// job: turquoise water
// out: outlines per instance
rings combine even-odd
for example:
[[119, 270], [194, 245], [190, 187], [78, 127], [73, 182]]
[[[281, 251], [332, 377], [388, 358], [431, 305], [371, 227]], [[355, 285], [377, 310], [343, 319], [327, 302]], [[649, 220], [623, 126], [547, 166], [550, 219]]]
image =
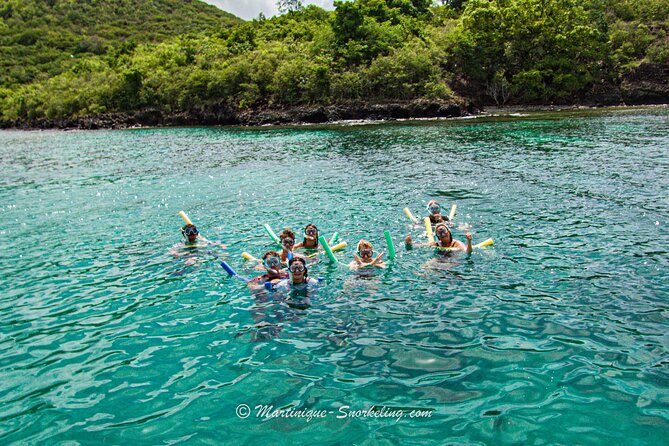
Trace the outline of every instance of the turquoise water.
[[[668, 108], [549, 114], [433, 122], [258, 129], [192, 128], [81, 132], [0, 132], [2, 255], [0, 259], [0, 438], [1, 444], [417, 444], [663, 444], [669, 434], [669, 249], [669, 112]], [[312, 221], [327, 235], [337, 230], [350, 245], [339, 258], [351, 261], [352, 247], [363, 236], [384, 251], [383, 230], [390, 229], [398, 246], [398, 258], [382, 273], [355, 274], [322, 261], [309, 270], [327, 281], [308, 309], [292, 308], [280, 299], [252, 296], [241, 281], [230, 279], [206, 251], [193, 266], [167, 253], [180, 239], [178, 210], [185, 210], [204, 235], [228, 246], [218, 252], [243, 275], [258, 274], [239, 256], [243, 250], [259, 256], [272, 246], [261, 225], [300, 230]], [[435, 262], [429, 249], [404, 250], [402, 239], [409, 231], [420, 240], [420, 228], [410, 228], [402, 210], [406, 205], [421, 217], [430, 198], [458, 206], [457, 222], [470, 224], [475, 243], [493, 237], [495, 247]], [[324, 418], [257, 416], [256, 405], [295, 410], [325, 410]], [[344, 416], [373, 406], [406, 409], [403, 418]], [[410, 418], [410, 409], [425, 409], [432, 417]], [[241, 403], [252, 409], [247, 419], [236, 415]]]

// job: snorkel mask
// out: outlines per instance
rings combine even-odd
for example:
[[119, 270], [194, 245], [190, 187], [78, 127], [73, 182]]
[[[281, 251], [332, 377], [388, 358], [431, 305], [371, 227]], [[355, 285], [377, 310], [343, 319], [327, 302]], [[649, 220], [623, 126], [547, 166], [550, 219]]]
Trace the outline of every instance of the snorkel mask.
[[289, 266], [288, 268], [291, 279], [292, 282], [293, 278], [293, 274], [297, 272], [303, 272], [303, 280], [306, 281], [308, 274], [308, 270], [305, 263], [303, 259], [299, 258], [294, 258], [289, 261]]
[[285, 250], [290, 251], [294, 245], [295, 244], [294, 239], [287, 237], [281, 240], [281, 244]]
[[441, 209], [439, 204], [435, 202], [431, 202], [427, 207], [428, 211], [433, 215], [439, 214]]
[[371, 258], [372, 258], [374, 253], [373, 249], [361, 249], [359, 250], [358, 251], [358, 255], [362, 258], [366, 258], [364, 257]]
[[268, 257], [263, 260], [263, 264], [267, 270], [275, 270], [279, 268], [280, 264], [280, 258], [275, 256], [270, 256], [272, 257]]
[[318, 238], [318, 230], [316, 226], [314, 225], [309, 225], [305, 230], [305, 236], [310, 239], [314, 239]]
[[194, 225], [188, 225], [183, 227], [181, 231], [183, 236], [187, 238], [191, 236], [197, 236], [199, 233], [197, 229]]
[[441, 238], [447, 236], [445, 235], [449, 235], [449, 237], [452, 241], [452, 235], [450, 231], [446, 225], [442, 225], [440, 224], [436, 229], [435, 234], [438, 239], [441, 240]]

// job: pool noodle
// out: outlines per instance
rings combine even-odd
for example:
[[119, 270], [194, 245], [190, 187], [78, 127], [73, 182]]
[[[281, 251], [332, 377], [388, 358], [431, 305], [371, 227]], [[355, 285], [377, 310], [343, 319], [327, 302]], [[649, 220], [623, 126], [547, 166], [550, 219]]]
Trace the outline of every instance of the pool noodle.
[[270, 226], [268, 225], [270, 224], [265, 224], [264, 227], [267, 233], [274, 242], [281, 246], [282, 246], [279, 238], [274, 232]]
[[393, 241], [389, 230], [385, 230], [384, 233], [384, 237], [385, 237], [389, 253], [389, 259], [394, 259], [396, 254], [396, 253]]
[[330, 247], [331, 252], [335, 252], [344, 248], [347, 246], [347, 242], [342, 242], [338, 244]]
[[184, 211], [179, 211], [178, 215], [181, 216], [187, 225], [193, 225], [192, 221], [189, 218], [185, 213]]
[[242, 252], [242, 254], [241, 254], [244, 259], [251, 261], [259, 261], [261, 260], [254, 257], [250, 254], [247, 252]]
[[339, 236], [338, 232], [334, 232], [330, 240], [330, 242], [333, 246], [334, 245], [337, 243]]
[[327, 242], [324, 236], [319, 236], [319, 241], [323, 247], [327, 256], [332, 263], [338, 263], [338, 261], [334, 255]]
[[[481, 248], [488, 246], [493, 245], [493, 240], [494, 239], [490, 238], [471, 247], [474, 249], [475, 247], [476, 249]], [[450, 250], [459, 250], [459, 248], [447, 247], [440, 247], [436, 246], [438, 247], [433, 247], [433, 248], [441, 250], [449, 251]]]
[[235, 277], [247, 283], [249, 282], [249, 279], [247, 279], [238, 275], [234, 270], [227, 262], [221, 260], [220, 264], [223, 269], [232, 277]]
[[431, 222], [429, 217], [425, 217], [424, 221], [426, 229], [427, 239], [428, 237], [428, 242], [432, 242], [434, 241], [434, 237]]
[[472, 247], [474, 248], [480, 248], [492, 245], [494, 243], [492, 238], [490, 238], [474, 246]]
[[455, 204], [453, 204], [449, 215], [449, 221], [453, 221], [454, 218], [456, 213], [457, 207], [457, 205]]
[[404, 212], [409, 219], [415, 223], [418, 223], [418, 221], [413, 215], [407, 206], [404, 209]]

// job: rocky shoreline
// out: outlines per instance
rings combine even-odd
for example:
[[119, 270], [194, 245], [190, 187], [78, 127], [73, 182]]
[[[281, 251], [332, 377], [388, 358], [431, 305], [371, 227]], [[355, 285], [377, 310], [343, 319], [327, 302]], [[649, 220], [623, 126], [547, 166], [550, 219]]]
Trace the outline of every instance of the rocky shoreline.
[[140, 127], [207, 126], [230, 125], [251, 126], [301, 124], [306, 123], [323, 123], [350, 120], [390, 120], [416, 118], [443, 118], [465, 116], [479, 113], [478, 109], [470, 103], [463, 102], [420, 101], [373, 103], [363, 102], [323, 106], [303, 106], [275, 109], [266, 108], [254, 110], [233, 110], [223, 104], [209, 104], [187, 111], [169, 114], [154, 108], [144, 109], [128, 113], [111, 113], [98, 116], [56, 120], [42, 119], [25, 122], [21, 121], [6, 123], [2, 127], [27, 130], [46, 129], [116, 129]]
[[[476, 115], [484, 110], [481, 99], [458, 99], [450, 101], [420, 100], [411, 101], [375, 102], [363, 101], [332, 105], [309, 105], [280, 108], [267, 108], [239, 110], [222, 103], [203, 104], [191, 110], [174, 113], [166, 113], [157, 108], [149, 108], [126, 113], [110, 113], [97, 116], [65, 119], [37, 119], [30, 121], [0, 122], [0, 128], [29, 130], [42, 129], [116, 129], [142, 127], [203, 126], [235, 125], [248, 126], [312, 124], [354, 120], [388, 120], [426, 118], [446, 118]], [[632, 70], [617, 84], [596, 84], [582, 97], [565, 104], [510, 104], [503, 107], [489, 106], [494, 111], [519, 111], [548, 110], [619, 106], [631, 106], [669, 104], [669, 64], [644, 63]]]

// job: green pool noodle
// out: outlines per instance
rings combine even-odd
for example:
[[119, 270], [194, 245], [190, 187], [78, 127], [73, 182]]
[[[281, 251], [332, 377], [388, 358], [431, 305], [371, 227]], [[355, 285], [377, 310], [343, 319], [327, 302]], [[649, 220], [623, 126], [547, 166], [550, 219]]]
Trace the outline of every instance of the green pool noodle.
[[270, 224], [265, 224], [264, 226], [265, 230], [272, 240], [280, 246], [282, 246], [278, 236], [277, 236], [269, 225]]
[[389, 253], [389, 259], [394, 259], [396, 254], [395, 247], [389, 230], [385, 230], [384, 233]]
[[324, 236], [320, 236], [319, 239], [320, 244], [322, 245], [328, 258], [329, 258], [332, 263], [338, 263], [337, 259], [334, 255]]
[[330, 240], [330, 245], [336, 245], [338, 240], [339, 236], [338, 232], [334, 232]]

